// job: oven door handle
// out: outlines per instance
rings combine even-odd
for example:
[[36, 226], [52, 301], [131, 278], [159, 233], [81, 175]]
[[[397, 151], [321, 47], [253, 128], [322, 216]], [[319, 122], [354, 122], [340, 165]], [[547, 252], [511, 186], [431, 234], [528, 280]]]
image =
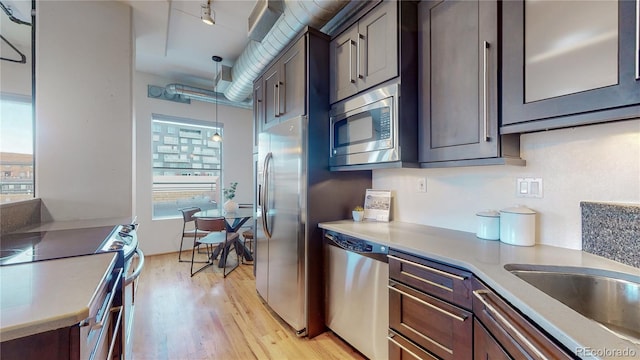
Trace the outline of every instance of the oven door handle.
[[138, 261], [138, 265], [134, 272], [130, 276], [125, 278], [124, 286], [128, 286], [130, 284], [139, 277], [140, 274], [144, 266], [144, 254], [140, 248], [137, 248], [134, 253], [138, 255], [139, 259]]

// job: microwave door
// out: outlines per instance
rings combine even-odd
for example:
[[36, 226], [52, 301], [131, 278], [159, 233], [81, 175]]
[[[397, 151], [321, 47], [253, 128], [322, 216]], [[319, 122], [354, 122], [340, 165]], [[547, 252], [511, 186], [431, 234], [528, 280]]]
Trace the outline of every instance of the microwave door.
[[391, 110], [391, 106], [381, 106], [359, 112], [354, 112], [333, 117], [331, 122], [332, 156], [337, 156], [384, 150], [393, 148], [393, 133], [390, 115]]

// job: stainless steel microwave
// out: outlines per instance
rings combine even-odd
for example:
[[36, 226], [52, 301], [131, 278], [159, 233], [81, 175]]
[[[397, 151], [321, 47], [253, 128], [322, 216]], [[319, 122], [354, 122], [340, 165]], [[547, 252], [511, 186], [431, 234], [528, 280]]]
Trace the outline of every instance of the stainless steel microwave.
[[384, 167], [395, 167], [401, 159], [401, 140], [399, 136], [399, 86], [396, 82], [389, 85], [379, 87], [333, 105], [330, 112], [330, 165], [332, 170], [369, 169]]

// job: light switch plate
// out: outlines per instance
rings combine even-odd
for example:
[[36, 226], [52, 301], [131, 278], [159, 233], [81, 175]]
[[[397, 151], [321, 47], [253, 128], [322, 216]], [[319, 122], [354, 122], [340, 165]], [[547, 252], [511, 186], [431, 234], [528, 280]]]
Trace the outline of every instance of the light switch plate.
[[543, 198], [543, 185], [542, 178], [532, 178], [528, 177], [526, 178], [516, 178], [516, 197], [539, 198]]

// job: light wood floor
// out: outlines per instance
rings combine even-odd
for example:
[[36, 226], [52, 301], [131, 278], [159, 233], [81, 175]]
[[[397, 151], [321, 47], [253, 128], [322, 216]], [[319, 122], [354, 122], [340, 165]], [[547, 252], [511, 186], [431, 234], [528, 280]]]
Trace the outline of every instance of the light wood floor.
[[221, 269], [214, 265], [190, 278], [189, 263], [177, 263], [177, 253], [146, 257], [145, 267], [139, 281], [135, 310], [133, 352], [134, 360], [196, 359], [365, 359], [330, 331], [312, 339], [296, 337], [293, 331], [264, 305], [256, 292], [252, 266], [243, 264], [223, 280]]

